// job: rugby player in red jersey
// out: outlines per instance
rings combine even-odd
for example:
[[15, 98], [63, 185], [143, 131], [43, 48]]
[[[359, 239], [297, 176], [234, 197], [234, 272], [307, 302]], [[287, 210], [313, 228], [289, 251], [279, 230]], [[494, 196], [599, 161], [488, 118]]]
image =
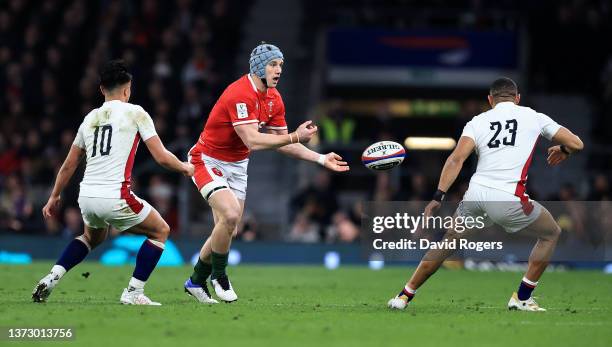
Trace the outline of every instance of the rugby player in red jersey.
[[274, 149], [294, 158], [318, 163], [328, 169], [337, 172], [349, 171], [349, 166], [336, 153], [320, 154], [309, 149], [302, 144], [309, 142], [318, 129], [311, 121], [304, 122], [293, 132], [289, 133], [285, 119], [285, 109], [282, 98], [276, 87], [281, 76], [284, 59], [282, 53], [278, 47], [263, 42], [252, 51], [249, 59], [250, 71], [227, 87], [212, 109], [201, 134], [189, 153], [189, 160], [195, 167], [195, 172], [192, 178], [199, 192], [212, 208], [215, 224], [211, 234], [202, 247], [198, 261], [190, 278], [184, 283], [185, 291], [203, 303], [218, 303], [211, 296], [206, 284], [209, 275], [218, 298], [228, 303], [238, 299], [225, 271], [232, 238], [236, 235], [237, 227], [242, 215], [246, 196], [248, 159], [250, 152], [255, 150]]

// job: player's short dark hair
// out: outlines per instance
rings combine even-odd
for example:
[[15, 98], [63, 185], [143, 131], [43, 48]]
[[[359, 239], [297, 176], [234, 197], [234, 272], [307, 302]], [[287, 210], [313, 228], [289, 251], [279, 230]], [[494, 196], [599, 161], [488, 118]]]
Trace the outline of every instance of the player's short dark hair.
[[513, 98], [518, 95], [518, 88], [516, 84], [512, 79], [506, 77], [502, 77], [497, 79], [491, 84], [489, 94], [495, 99], [500, 99]]
[[128, 71], [126, 64], [121, 60], [111, 60], [105, 64], [101, 67], [99, 73], [100, 85], [107, 90], [111, 90], [115, 88], [131, 81], [132, 80], [132, 76]]

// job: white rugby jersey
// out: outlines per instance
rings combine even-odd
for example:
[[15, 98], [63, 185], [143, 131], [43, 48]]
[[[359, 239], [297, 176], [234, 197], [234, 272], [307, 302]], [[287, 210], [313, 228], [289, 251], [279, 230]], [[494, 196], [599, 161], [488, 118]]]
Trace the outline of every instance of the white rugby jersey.
[[477, 116], [467, 123], [461, 136], [466, 136], [472, 138], [476, 144], [475, 148], [478, 155], [478, 162], [476, 171], [470, 181], [485, 186], [505, 191], [520, 197], [525, 197], [525, 187], [527, 179], [527, 174], [539, 136], [543, 136], [549, 140], [554, 136], [561, 126], [546, 115], [538, 112], [528, 107], [519, 106], [511, 102], [501, 102], [492, 109]]
[[83, 179], [80, 185], [80, 196], [106, 198], [121, 198], [125, 199], [130, 198], [131, 173], [137, 148], [140, 140], [145, 141], [157, 134], [152, 120], [148, 113], [140, 106], [115, 100], [105, 102], [100, 108], [92, 110], [84, 119], [80, 126], [73, 144], [86, 151], [86, 167]]

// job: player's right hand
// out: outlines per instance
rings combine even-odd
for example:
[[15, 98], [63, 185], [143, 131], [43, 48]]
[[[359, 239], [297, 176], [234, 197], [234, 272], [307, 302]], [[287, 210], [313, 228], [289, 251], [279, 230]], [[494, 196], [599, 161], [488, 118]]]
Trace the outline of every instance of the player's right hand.
[[47, 219], [52, 217], [57, 214], [56, 213], [59, 207], [60, 202], [60, 198], [58, 195], [57, 197], [51, 196], [46, 204], [42, 209], [43, 217]]
[[192, 177], [194, 173], [195, 169], [194, 165], [188, 162], [184, 162], [183, 164], [184, 168], [183, 172], [182, 172], [184, 176], [188, 177]]
[[299, 142], [302, 143], [308, 143], [311, 139], [317, 132], [318, 131], [318, 127], [317, 126], [313, 124], [313, 122], [309, 120], [303, 123], [297, 128], [295, 132], [296, 132], [299, 138]]
[[427, 218], [433, 216], [437, 211], [440, 208], [441, 204], [439, 201], [433, 200], [425, 207], [424, 213], [424, 217]]

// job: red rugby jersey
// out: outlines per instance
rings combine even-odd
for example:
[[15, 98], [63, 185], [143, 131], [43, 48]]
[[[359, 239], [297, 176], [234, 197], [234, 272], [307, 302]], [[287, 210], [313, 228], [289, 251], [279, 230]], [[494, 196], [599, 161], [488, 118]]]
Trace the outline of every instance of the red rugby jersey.
[[249, 156], [249, 150], [233, 128], [242, 124], [259, 123], [259, 129], [264, 128], [280, 130], [288, 128], [285, 119], [285, 107], [281, 96], [276, 88], [268, 88], [266, 92], [262, 92], [257, 89], [250, 75], [248, 73], [228, 86], [217, 101], [212, 109], [196, 144], [196, 148], [206, 155], [219, 160], [233, 162], [245, 159]]

